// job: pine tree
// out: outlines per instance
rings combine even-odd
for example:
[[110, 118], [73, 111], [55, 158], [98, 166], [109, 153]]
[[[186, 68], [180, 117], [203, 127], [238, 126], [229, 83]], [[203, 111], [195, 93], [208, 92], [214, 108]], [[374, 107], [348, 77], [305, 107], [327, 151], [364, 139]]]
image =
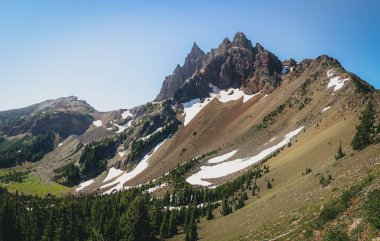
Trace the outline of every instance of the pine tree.
[[160, 237], [162, 240], [169, 237], [168, 228], [169, 228], [169, 224], [168, 219], [169, 219], [168, 215], [168, 211], [166, 211], [163, 218], [160, 228]]
[[361, 150], [363, 149], [370, 144], [373, 143], [373, 139], [375, 130], [374, 131], [375, 116], [375, 112], [374, 107], [370, 101], [366, 108], [362, 113], [360, 117], [360, 123], [356, 128], [357, 131], [351, 144], [354, 150]]
[[169, 221], [169, 234], [167, 235], [171, 236], [176, 235], [178, 231], [177, 224], [177, 215], [176, 210], [172, 210], [174, 211], [171, 211]]
[[222, 203], [222, 208], [221, 213], [224, 217], [225, 216], [231, 213], [232, 212], [232, 208], [229, 206], [228, 201], [227, 199], [224, 199]]
[[214, 216], [212, 212], [212, 207], [213, 206], [209, 205], [207, 207], [207, 214], [206, 219], [209, 220], [213, 219], [214, 217]]
[[133, 200], [129, 207], [127, 211], [123, 216], [121, 221], [123, 228], [123, 240], [128, 241], [140, 241], [149, 240], [151, 237], [152, 231], [151, 233], [151, 228], [149, 224], [148, 215], [148, 211], [146, 205], [146, 198], [139, 196]]
[[270, 189], [272, 188], [272, 184], [270, 182], [268, 178], [267, 183], [267, 188]]
[[192, 212], [194, 213], [192, 213], [189, 225], [189, 227], [186, 232], [185, 241], [194, 241], [198, 240], [197, 226], [196, 219], [195, 211]]
[[345, 155], [346, 154], [342, 151], [342, 147], [341, 142], [340, 140], [340, 144], [337, 154], [335, 155], [335, 159], [338, 160], [344, 157]]

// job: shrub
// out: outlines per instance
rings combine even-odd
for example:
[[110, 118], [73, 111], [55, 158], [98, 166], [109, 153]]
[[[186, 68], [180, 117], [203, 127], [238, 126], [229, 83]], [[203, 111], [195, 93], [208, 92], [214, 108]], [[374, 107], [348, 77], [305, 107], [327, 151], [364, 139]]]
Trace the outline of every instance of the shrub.
[[368, 195], [368, 199], [366, 202], [365, 209], [367, 214], [368, 220], [375, 228], [380, 229], [380, 189], [378, 189], [373, 191]]
[[324, 237], [323, 241], [348, 241], [350, 240], [347, 234], [338, 229], [330, 229], [332, 230], [328, 230]]

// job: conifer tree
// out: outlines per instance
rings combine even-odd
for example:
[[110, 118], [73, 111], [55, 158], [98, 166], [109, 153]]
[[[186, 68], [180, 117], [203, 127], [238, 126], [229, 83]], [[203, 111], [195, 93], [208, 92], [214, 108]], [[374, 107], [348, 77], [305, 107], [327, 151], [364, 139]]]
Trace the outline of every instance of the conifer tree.
[[148, 218], [148, 213], [146, 205], [146, 201], [145, 197], [138, 196], [138, 197], [134, 199], [122, 219], [122, 224], [124, 228], [123, 233], [123, 240], [128, 241], [140, 241], [148, 240], [151, 236], [151, 231]]
[[222, 208], [221, 213], [224, 217], [225, 216], [231, 213], [232, 212], [232, 208], [230, 207], [228, 203], [228, 199], [224, 199], [222, 203]]
[[160, 237], [162, 240], [169, 237], [168, 229], [169, 225], [169, 221], [168, 212], [167, 210], [164, 214], [164, 215], [160, 228]]
[[194, 241], [198, 240], [197, 225], [196, 220], [195, 211], [193, 211], [191, 217], [189, 224], [189, 226], [186, 232], [185, 241]]
[[177, 234], [178, 230], [177, 227], [177, 215], [176, 210], [172, 210], [174, 211], [171, 211], [169, 221], [169, 232], [168, 236], [172, 236]]
[[340, 140], [340, 146], [339, 146], [337, 154], [335, 155], [335, 159], [338, 160], [344, 157], [345, 155], [346, 154], [342, 151], [342, 147], [341, 142]]
[[270, 182], [268, 178], [267, 183], [267, 188], [270, 189], [272, 188], [272, 184]]
[[207, 214], [206, 219], [209, 220], [213, 219], [214, 217], [214, 216], [212, 212], [212, 207], [213, 206], [209, 205], [207, 207]]
[[369, 102], [366, 108], [362, 113], [360, 117], [360, 122], [358, 126], [355, 127], [357, 131], [351, 144], [354, 150], [361, 150], [363, 149], [370, 144], [373, 143], [374, 134], [375, 130], [374, 128], [375, 118], [375, 112], [374, 107], [371, 102]]

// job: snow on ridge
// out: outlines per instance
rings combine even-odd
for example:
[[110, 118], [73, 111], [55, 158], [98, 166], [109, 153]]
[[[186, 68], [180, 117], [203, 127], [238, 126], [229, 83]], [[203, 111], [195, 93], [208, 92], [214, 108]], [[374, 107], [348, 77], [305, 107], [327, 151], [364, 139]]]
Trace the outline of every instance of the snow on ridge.
[[118, 176], [122, 173], [123, 173], [123, 170], [117, 169], [113, 167], [112, 166], [109, 170], [107, 175], [105, 179], [102, 181], [103, 183], [108, 181]]
[[94, 184], [95, 179], [91, 179], [91, 180], [86, 181], [79, 184], [78, 188], [75, 189], [77, 192], [82, 190], [86, 187], [92, 184], [93, 182]]
[[251, 157], [245, 158], [241, 158], [230, 161], [223, 162], [212, 166], [201, 166], [201, 170], [195, 173], [186, 179], [187, 182], [193, 185], [209, 186], [213, 184], [203, 179], [218, 178], [222, 177], [236, 172], [244, 169], [260, 161], [275, 151], [279, 149], [288, 144], [290, 140], [300, 132], [304, 127], [303, 125], [302, 127], [290, 132], [284, 136], [284, 139], [279, 143], [262, 151], [256, 155]]
[[99, 127], [103, 125], [102, 121], [100, 120], [95, 120], [97, 121], [93, 121], [93, 125], [96, 125], [94, 126]]
[[350, 78], [341, 79], [341, 77], [340, 76], [332, 77], [335, 75], [334, 70], [335, 69], [330, 69], [327, 73], [328, 78], [330, 78], [329, 81], [327, 88], [328, 89], [333, 86], [334, 86], [334, 92], [340, 89], [344, 86], [345, 81], [348, 81], [349, 79]]
[[328, 106], [324, 108], [321, 112], [321, 113], [326, 111], [332, 107], [330, 106]]
[[124, 111], [122, 114], [121, 113], [123, 119], [125, 119], [129, 117], [133, 117], [133, 114], [129, 112], [131, 111], [129, 110]]
[[237, 150], [233, 150], [235, 151], [232, 151], [223, 155], [212, 158], [208, 160], [208, 163], [219, 163], [224, 161], [233, 156], [237, 153]]
[[184, 124], [185, 127], [204, 107], [214, 98], [210, 98], [206, 99], [203, 103], [200, 103], [200, 99], [198, 98], [196, 99], [195, 99], [185, 103], [182, 103], [184, 107], [184, 113], [181, 115], [185, 115]]
[[329, 78], [333, 76], [334, 74], [334, 69], [329, 69], [331, 70], [327, 71], [327, 75]]
[[148, 161], [149, 161], [150, 157], [164, 144], [167, 139], [165, 139], [165, 140], [158, 144], [150, 154], [146, 154], [142, 160], [138, 163], [134, 169], [129, 172], [125, 172], [115, 180], [111, 182], [100, 187], [101, 188], [106, 188], [112, 186], [116, 184], [116, 186], [105, 192], [102, 194], [109, 194], [116, 190], [117, 191], [122, 190], [126, 188], [126, 189], [129, 187], [124, 187], [124, 184], [128, 181], [132, 179], [145, 170], [149, 165]]
[[116, 133], [120, 133], [124, 131], [127, 127], [125, 126], [121, 126], [115, 123], [112, 124], [118, 127], [118, 131], [117, 129]]
[[252, 95], [247, 95], [241, 90], [237, 88], [230, 88], [225, 90], [221, 90], [217, 87], [211, 84], [208, 85], [212, 88], [212, 92], [210, 93], [210, 97], [207, 98], [201, 103], [199, 98], [194, 99], [189, 101], [182, 104], [184, 108], [184, 113], [181, 115], [185, 116], [184, 125], [185, 126], [208, 104], [216, 97], [220, 102], [225, 103], [238, 100], [243, 97], [243, 103], [247, 102], [252, 98], [262, 92], [258, 92]]
[[349, 79], [350, 78], [340, 79], [340, 77], [338, 76], [331, 78], [328, 84], [327, 89], [331, 88], [330, 87], [334, 86], [334, 92], [340, 89], [344, 86], [345, 81], [348, 81]]
[[160, 127], [152, 133], [144, 137], [137, 139], [139, 140], [143, 140], [144, 141], [148, 139], [153, 135], [161, 131], [162, 129], [163, 131], [163, 127]]

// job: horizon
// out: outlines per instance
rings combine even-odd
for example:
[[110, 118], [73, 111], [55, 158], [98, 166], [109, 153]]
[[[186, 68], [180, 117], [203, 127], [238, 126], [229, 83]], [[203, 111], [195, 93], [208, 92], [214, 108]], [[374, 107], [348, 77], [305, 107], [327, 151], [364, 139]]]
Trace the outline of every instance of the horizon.
[[380, 5], [375, 1], [349, 2], [341, 0], [331, 3], [325, 0], [314, 3], [306, 3], [298, 0], [289, 6], [289, 2], [276, 3], [275, 1], [261, 2], [240, 1], [232, 3], [220, 1], [181, 3], [171, 1], [161, 4], [153, 1], [148, 4], [112, 1], [107, 3], [95, 0], [89, 4], [81, 2], [50, 3], [46, 1], [34, 2], [21, 1], [0, 3], [0, 26], [4, 36], [0, 41], [0, 65], [1, 96], [0, 111], [21, 108], [50, 99], [69, 96], [76, 96], [100, 111], [106, 111], [131, 108], [153, 100], [159, 92], [165, 76], [170, 75], [178, 63], [182, 65], [194, 42], [206, 53], [220, 44], [225, 37], [232, 39], [236, 32], [242, 31], [253, 44], [259, 43], [274, 54], [281, 60], [292, 58], [299, 62], [303, 59], [316, 57], [325, 54], [337, 59], [345, 69], [356, 74], [376, 88], [380, 88], [379, 72], [380, 62], [376, 53], [380, 53], [380, 31], [376, 24], [377, 17], [376, 10]]

